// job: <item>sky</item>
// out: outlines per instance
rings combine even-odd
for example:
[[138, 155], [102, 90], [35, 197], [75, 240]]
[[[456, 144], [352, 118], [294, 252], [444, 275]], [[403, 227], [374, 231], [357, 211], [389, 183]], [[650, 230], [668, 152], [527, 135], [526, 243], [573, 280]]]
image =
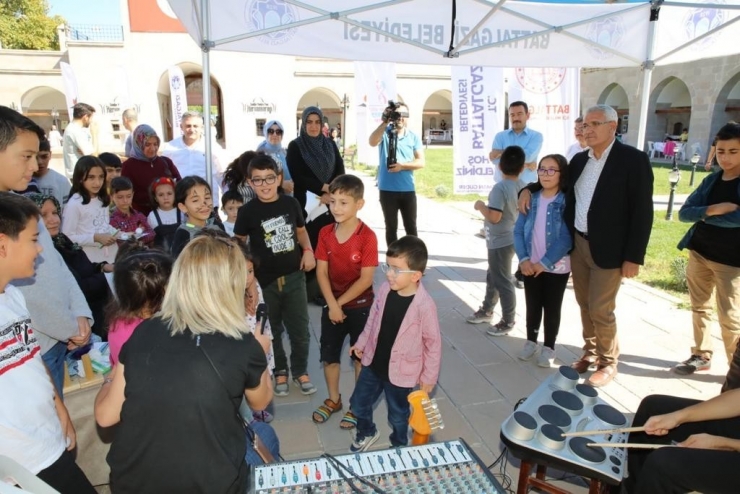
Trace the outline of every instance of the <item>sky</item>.
[[50, 7], [50, 15], [62, 15], [69, 24], [104, 24], [121, 25], [120, 0], [47, 0]]

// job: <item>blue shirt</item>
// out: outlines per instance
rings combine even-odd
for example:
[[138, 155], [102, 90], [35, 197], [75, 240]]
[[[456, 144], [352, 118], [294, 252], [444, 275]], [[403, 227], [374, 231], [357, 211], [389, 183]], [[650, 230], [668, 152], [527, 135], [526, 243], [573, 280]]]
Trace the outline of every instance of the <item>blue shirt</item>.
[[[382, 139], [379, 146], [379, 160], [378, 188], [382, 191], [405, 192], [411, 192], [415, 191], [413, 171], [409, 170], [405, 170], [395, 173], [388, 172], [387, 167], [387, 157], [389, 142], [388, 133], [384, 132]], [[415, 151], [422, 149], [422, 143], [419, 137], [407, 129], [403, 136], [399, 135], [396, 155], [398, 163], [408, 163], [415, 161]]]
[[[525, 153], [525, 163], [536, 162], [543, 143], [543, 135], [539, 132], [526, 127], [518, 134], [512, 129], [510, 129], [497, 133], [493, 142], [492, 149], [503, 150], [507, 147], [515, 145], [521, 147]], [[525, 167], [518, 177], [526, 184], [539, 181], [536, 170], [531, 170]], [[496, 166], [493, 179], [497, 182], [503, 181], [503, 176], [498, 166]], [[500, 159], [497, 159], [493, 162], [498, 165]]]

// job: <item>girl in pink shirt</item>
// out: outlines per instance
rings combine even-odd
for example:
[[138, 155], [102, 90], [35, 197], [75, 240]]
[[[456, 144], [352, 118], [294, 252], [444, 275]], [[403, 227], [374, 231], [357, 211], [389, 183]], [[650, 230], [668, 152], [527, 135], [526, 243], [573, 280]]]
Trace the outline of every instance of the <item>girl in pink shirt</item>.
[[142, 250], [133, 252], [115, 263], [114, 273], [114, 289], [116, 296], [110, 307], [108, 317], [110, 324], [108, 339], [110, 351], [110, 359], [113, 367], [117, 364], [119, 354], [123, 346], [133, 333], [136, 328], [142, 321], [151, 317], [160, 310], [168, 280], [172, 270], [173, 262], [168, 254], [154, 250]]

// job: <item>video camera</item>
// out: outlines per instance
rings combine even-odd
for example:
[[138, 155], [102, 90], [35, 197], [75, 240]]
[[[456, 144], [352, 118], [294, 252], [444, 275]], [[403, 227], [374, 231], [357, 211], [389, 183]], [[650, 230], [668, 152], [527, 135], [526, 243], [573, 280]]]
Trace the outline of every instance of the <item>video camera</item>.
[[397, 164], [398, 129], [397, 124], [404, 116], [397, 110], [404, 105], [401, 103], [397, 103], [389, 99], [387, 108], [383, 111], [383, 117], [385, 122], [389, 123], [387, 132], [389, 141], [387, 159], [386, 165], [389, 169]]
[[388, 105], [384, 111], [384, 116], [387, 122], [395, 124], [397, 122], [402, 118], [402, 114], [397, 109], [404, 105], [401, 103], [397, 103], [389, 99]]

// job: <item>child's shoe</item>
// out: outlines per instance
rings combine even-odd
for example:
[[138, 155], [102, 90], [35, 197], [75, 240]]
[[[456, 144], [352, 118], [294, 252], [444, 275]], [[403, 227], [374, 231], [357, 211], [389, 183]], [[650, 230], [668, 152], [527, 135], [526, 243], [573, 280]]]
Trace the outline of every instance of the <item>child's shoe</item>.
[[515, 322], [508, 323], [502, 320], [495, 324], [496, 325], [491, 325], [489, 330], [486, 331], [487, 334], [491, 336], [502, 336], [507, 335], [513, 330], [515, 326]]
[[281, 372], [275, 374], [275, 380], [274, 395], [283, 397], [289, 395], [288, 377], [286, 373]]
[[263, 411], [253, 411], [253, 417], [255, 421], [257, 421], [265, 423], [269, 423], [274, 419], [273, 415], [265, 410], [261, 410]]
[[527, 340], [524, 345], [523, 349], [517, 354], [518, 359], [525, 361], [531, 360], [537, 351], [538, 347], [537, 343]]
[[375, 433], [371, 436], [366, 437], [361, 435], [358, 432], [351, 446], [350, 447], [350, 451], [354, 453], [361, 452], [366, 450], [376, 442], [380, 436], [380, 432], [376, 429]]
[[317, 389], [311, 382], [309, 376], [306, 374], [304, 374], [293, 379], [294, 384], [299, 387], [302, 394], [305, 395], [310, 395], [316, 393]]
[[473, 324], [478, 324], [492, 321], [493, 312], [484, 310], [482, 306], [480, 309], [470, 316], [466, 318], [466, 322]]
[[537, 366], [545, 368], [549, 368], [553, 366], [555, 357], [555, 350], [550, 348], [546, 346], [543, 346], [537, 360]]

